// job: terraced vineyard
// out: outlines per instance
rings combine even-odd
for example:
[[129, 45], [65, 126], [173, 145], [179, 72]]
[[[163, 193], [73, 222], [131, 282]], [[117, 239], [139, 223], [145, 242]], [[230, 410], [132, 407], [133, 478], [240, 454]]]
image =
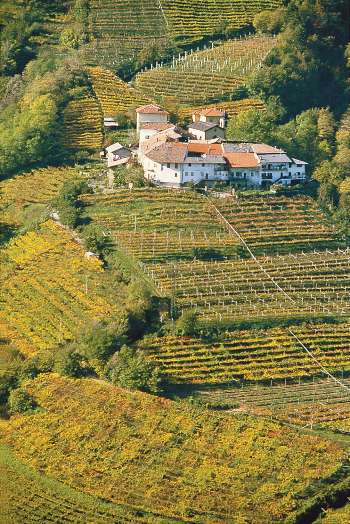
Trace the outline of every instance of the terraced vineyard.
[[[350, 289], [350, 264], [349, 251], [340, 252], [314, 253], [295, 256], [273, 257], [260, 259], [260, 264], [264, 267], [265, 273], [253, 260], [245, 261], [218, 261], [214, 263], [199, 261], [190, 263], [181, 261], [176, 264], [153, 264], [148, 269], [149, 273], [157, 282], [160, 292], [166, 295], [176, 293], [176, 305], [180, 311], [191, 309], [197, 312], [200, 319], [207, 321], [239, 321], [259, 319], [278, 319], [316, 317], [324, 315], [350, 315], [350, 305], [348, 297]], [[281, 292], [276, 283], [286, 291]]]
[[0, 315], [0, 338], [7, 340], [25, 354], [31, 354], [41, 349], [53, 349], [61, 342], [72, 339], [82, 326], [91, 321], [109, 317], [117, 310], [107, 299], [108, 294], [103, 286], [103, 270], [98, 259], [85, 259], [82, 247], [73, 240], [71, 234], [53, 222], [48, 220], [42, 227], [40, 231], [28, 233], [22, 236], [14, 238], [0, 254], [1, 258], [0, 295], [1, 308]]
[[145, 104], [151, 101], [138, 92], [109, 71], [99, 67], [94, 68], [89, 68], [88, 72], [92, 80], [93, 88], [101, 107], [104, 116], [113, 116], [127, 111], [134, 108]]
[[[315, 380], [298, 384], [275, 385], [270, 387], [257, 385], [253, 387], [245, 386], [240, 389], [224, 388], [209, 390], [199, 390], [200, 396], [210, 404], [219, 405], [232, 405], [241, 411], [256, 415], [261, 415], [293, 424], [312, 427], [316, 425], [320, 427], [337, 428], [349, 431], [350, 407], [350, 392], [332, 379]], [[349, 388], [350, 380], [346, 378], [341, 378], [341, 383]]]
[[[145, 524], [154, 522], [154, 517], [145, 515], [141, 517], [137, 512], [125, 507], [105, 503], [96, 497], [85, 494], [68, 487], [61, 483], [44, 476], [15, 459], [7, 448], [0, 446], [0, 501], [1, 509], [0, 520], [1, 524], [8, 524], [12, 522], [19, 524], [30, 524], [40, 522], [48, 522], [85, 524], [89, 522], [96, 524], [135, 523]], [[161, 524], [166, 521], [159, 517], [157, 522]], [[172, 523], [168, 519], [167, 524]]]
[[226, 230], [215, 217], [206, 200], [194, 193], [181, 191], [140, 189], [131, 191], [119, 191], [111, 195], [85, 195], [83, 200], [87, 206], [86, 214], [96, 222], [104, 226], [114, 237], [118, 246], [142, 262], [160, 262], [170, 260], [191, 259], [195, 256], [193, 250], [200, 248], [214, 250], [213, 256], [236, 258], [235, 249], [238, 244], [237, 240], [227, 234]]
[[[218, 207], [236, 226], [255, 251], [266, 249], [269, 237], [273, 253], [279, 251], [296, 252], [287, 255], [259, 257], [258, 263], [252, 259], [239, 259], [238, 237], [230, 233], [225, 222], [221, 222], [209, 200], [190, 192], [159, 190], [132, 190], [105, 196], [85, 196], [84, 201], [88, 206], [85, 214], [114, 234], [117, 246], [144, 263], [143, 268], [155, 282], [161, 295], [175, 297], [178, 311], [193, 309], [203, 321], [223, 321], [240, 322], [245, 320], [303, 318], [329, 316], [346, 316], [350, 314], [350, 305], [347, 299], [350, 287], [350, 259], [348, 250], [320, 251], [306, 251], [331, 245], [335, 248], [339, 243], [332, 230], [326, 225], [320, 212], [306, 198], [269, 198], [261, 200], [260, 207], [255, 199], [242, 202], [242, 208], [232, 199], [225, 199], [226, 203], [217, 202]], [[196, 248], [211, 250], [211, 260], [196, 259]]]
[[257, 99], [248, 98], [237, 101], [232, 101], [220, 102], [213, 104], [204, 105], [188, 107], [184, 106], [180, 108], [179, 113], [179, 117], [182, 121], [186, 119], [192, 121], [192, 117], [193, 113], [197, 112], [203, 109], [215, 108], [226, 112], [229, 117], [233, 117], [241, 112], [246, 110], [253, 109], [264, 111], [266, 108], [263, 102]]
[[21, 214], [24, 208], [31, 204], [46, 204], [52, 200], [58, 193], [60, 189], [66, 181], [78, 178], [80, 177], [78, 169], [70, 167], [62, 167], [60, 168], [52, 167], [35, 170], [0, 182], [0, 208], [2, 219], [9, 224], [21, 225]]
[[69, 102], [64, 112], [64, 121], [62, 133], [62, 143], [66, 148], [74, 150], [92, 150], [101, 149], [103, 141], [102, 117], [97, 100], [91, 96], [86, 97]]
[[179, 39], [187, 39], [191, 38], [195, 40], [222, 30], [223, 23], [228, 29], [235, 30], [251, 25], [253, 19], [256, 14], [263, 10], [269, 9], [273, 10], [281, 5], [280, 0], [260, 0], [256, 2], [253, 0], [249, 0], [242, 2], [239, 0], [211, 0], [204, 2], [200, 0], [161, 0], [161, 4], [172, 35]]
[[239, 0], [233, 2], [228, 0], [211, 0], [204, 3], [197, 0], [160, 0], [90, 0], [89, 30], [92, 40], [85, 50], [86, 58], [91, 65], [102, 65], [114, 70], [124, 62], [138, 57], [139, 53], [145, 48], [155, 47], [161, 50], [172, 44], [185, 44], [194, 43], [209, 35], [222, 32], [224, 27], [233, 30], [238, 30], [251, 24], [256, 13], [266, 9], [273, 9], [281, 5], [281, 0], [260, 0], [258, 3], [252, 0], [243, 3]]
[[350, 505], [348, 502], [345, 506], [338, 509], [329, 509], [323, 513], [322, 517], [317, 520], [315, 524], [345, 524], [350, 522]]
[[154, 0], [90, 0], [90, 32], [93, 37], [93, 42], [87, 46], [86, 55], [89, 62], [93, 65], [103, 65], [113, 69], [125, 61], [137, 57], [138, 53], [145, 47], [156, 46], [164, 49], [168, 42], [166, 23], [158, 1]]
[[[185, 337], [169, 337], [146, 340], [140, 343], [140, 347], [155, 362], [160, 365], [167, 379], [176, 384], [219, 384], [232, 383], [238, 385], [244, 381], [256, 382], [269, 380], [292, 379], [320, 374], [320, 367], [311, 359], [286, 328], [273, 328], [264, 330], [244, 330], [225, 333], [217, 342], [206, 342], [200, 339]], [[293, 326], [293, 330], [313, 352], [320, 364], [332, 372], [350, 372], [349, 340], [350, 324], [313, 324], [302, 326]], [[240, 391], [235, 389], [222, 392], [223, 400], [233, 400], [241, 403]], [[253, 389], [251, 394], [253, 402], [260, 398], [260, 393]], [[267, 388], [268, 394], [272, 396], [271, 389]]]
[[283, 254], [314, 250], [333, 249], [344, 246], [333, 226], [328, 223], [325, 216], [310, 197], [287, 197], [267, 196], [257, 197], [243, 197], [239, 199], [221, 199], [214, 203], [223, 216], [238, 232], [256, 255], [269, 254]]
[[212, 523], [238, 521], [254, 524], [282, 522], [288, 517], [292, 523], [301, 508], [306, 509], [313, 504], [315, 495], [322, 499], [326, 490], [336, 490], [347, 455], [336, 443], [300, 433], [272, 422], [243, 415], [233, 416], [215, 414], [197, 408], [185, 402], [174, 402], [137, 392], [129, 392], [95, 380], [75, 380], [52, 375], [43, 375], [25, 385], [42, 409], [35, 413], [13, 417], [2, 424], [2, 440], [22, 462], [75, 489], [117, 504], [126, 504], [131, 511], [136, 510], [141, 523], [144, 512], [153, 511], [155, 522], [163, 523], [162, 516], [174, 522]]
[[174, 59], [172, 65], [151, 69], [136, 76], [135, 85], [138, 89], [154, 99], [160, 100], [164, 97], [171, 96], [186, 104], [197, 104], [226, 99], [230, 99], [234, 90], [244, 82], [246, 76], [258, 68], [275, 43], [275, 38], [266, 36], [255, 36], [231, 41], [212, 49], [187, 54], [179, 59]]

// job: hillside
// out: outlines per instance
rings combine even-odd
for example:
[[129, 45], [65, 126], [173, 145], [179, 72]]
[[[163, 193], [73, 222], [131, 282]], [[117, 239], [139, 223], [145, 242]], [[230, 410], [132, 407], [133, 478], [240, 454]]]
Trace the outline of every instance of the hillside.
[[0, 208], [2, 220], [8, 224], [17, 227], [22, 225], [26, 217], [26, 212], [30, 217], [30, 210], [35, 209], [44, 214], [46, 205], [56, 197], [65, 182], [79, 178], [79, 169], [71, 167], [48, 167], [50, 168], [37, 169], [0, 182]]
[[279, 522], [288, 516], [289, 522], [294, 522], [298, 512], [312, 504], [315, 493], [321, 500], [326, 484], [326, 479], [337, 474], [341, 477], [341, 466], [346, 454], [335, 444], [319, 438], [300, 434], [277, 424], [242, 416], [235, 417], [211, 414], [185, 403], [176, 403], [139, 393], [130, 393], [93, 380], [82, 381], [60, 378], [55, 375], [45, 375], [26, 385], [41, 407], [40, 412], [15, 417], [1, 425], [2, 439], [12, 450], [16, 458], [73, 488], [78, 488], [85, 493], [137, 509], [140, 517], [150, 509], [157, 515], [154, 522], [162, 522], [161, 515], [183, 522], [231, 522], [232, 518], [257, 524]]
[[233, 96], [234, 91], [243, 84], [246, 77], [259, 67], [275, 43], [274, 37], [261, 36], [255, 36], [226, 42], [219, 46], [212, 49], [186, 54], [178, 59], [174, 58], [172, 65], [152, 69], [136, 75], [135, 86], [149, 96], [160, 101], [165, 97], [175, 97], [179, 102], [187, 104], [199, 104], [228, 99]]
[[[104, 502], [98, 498], [70, 488], [62, 483], [45, 476], [22, 463], [11, 454], [8, 448], [0, 446], [0, 497], [1, 509], [0, 520], [1, 524], [7, 524], [12, 521], [18, 524], [24, 524], [47, 521], [49, 519], [54, 522], [71, 522], [85, 524], [90, 521], [95, 524], [138, 523], [146, 524], [154, 522], [154, 517], [145, 514], [141, 518], [136, 511], [126, 507]], [[159, 517], [157, 521], [161, 524], [165, 521]], [[167, 519], [166, 524], [172, 523]]]
[[73, 339], [86, 323], [112, 316], [118, 309], [109, 296], [108, 285], [105, 281], [101, 262], [95, 258], [84, 258], [85, 251], [75, 240], [70, 232], [50, 220], [42, 225], [40, 229], [14, 238], [0, 253], [2, 270], [0, 299], [2, 306], [0, 316], [0, 338], [7, 340], [25, 354], [32, 354], [41, 349], [53, 349], [65, 341]]
[[[86, 48], [85, 53], [90, 63], [94, 65], [102, 65], [115, 70], [124, 61], [136, 59], [141, 56], [146, 56], [148, 51], [153, 47], [162, 54], [166, 48], [170, 48], [177, 45], [194, 43], [212, 35], [221, 34], [223, 30], [234, 31], [250, 27], [255, 14], [265, 9], [273, 9], [281, 4], [279, 0], [264, 0], [257, 4], [251, 1], [245, 2], [244, 6], [239, 2], [231, 2], [227, 0], [212, 0], [206, 3], [190, 0], [184, 2], [163, 0], [159, 2], [155, 0], [140, 1], [130, 0], [126, 2], [119, 0], [111, 0], [102, 3], [98, 0], [91, 0], [89, 4], [90, 11], [89, 18], [89, 30], [92, 42]], [[142, 52], [145, 48], [146, 54]]]

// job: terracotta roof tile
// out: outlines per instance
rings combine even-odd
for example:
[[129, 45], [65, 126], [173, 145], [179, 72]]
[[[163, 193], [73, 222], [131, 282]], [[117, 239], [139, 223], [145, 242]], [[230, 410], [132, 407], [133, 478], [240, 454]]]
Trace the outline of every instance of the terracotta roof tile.
[[191, 153], [205, 154], [218, 155], [223, 154], [222, 144], [216, 144], [218, 143], [210, 144], [202, 142], [189, 142], [188, 145], [188, 151]]
[[148, 158], [155, 162], [160, 163], [183, 163], [186, 157], [187, 153], [187, 145], [182, 143], [174, 142], [173, 143], [169, 142], [170, 143], [165, 143], [158, 146], [147, 153]]
[[215, 108], [207, 108], [209, 109], [205, 109], [198, 112], [198, 114], [208, 116], [216, 116], [221, 117], [225, 116], [225, 112], [221, 110], [219, 110]]
[[149, 114], [168, 114], [168, 112], [164, 110], [164, 109], [157, 105], [151, 104], [148, 105], [142, 106], [136, 109], [137, 114], [138, 113]]
[[254, 153], [248, 153], [244, 152], [240, 153], [236, 152], [231, 153], [225, 153], [224, 156], [229, 163], [230, 167], [234, 167], [239, 168], [239, 167], [246, 168], [255, 168], [259, 166], [259, 161]]

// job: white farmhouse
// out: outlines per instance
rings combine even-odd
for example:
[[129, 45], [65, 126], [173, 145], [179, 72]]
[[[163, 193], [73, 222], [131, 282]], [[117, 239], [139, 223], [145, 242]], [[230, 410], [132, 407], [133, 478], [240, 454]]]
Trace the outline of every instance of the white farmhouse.
[[147, 124], [167, 124], [169, 117], [169, 113], [159, 106], [153, 104], [149, 104], [136, 109], [137, 121], [137, 132], [139, 135], [142, 125]]
[[138, 129], [140, 138], [138, 158], [144, 169], [145, 177], [156, 184], [177, 187], [190, 183], [196, 184], [202, 181], [225, 181], [246, 187], [268, 187], [275, 183], [291, 186], [306, 179], [306, 162], [289, 157], [283, 150], [263, 143], [237, 142], [224, 142], [226, 116], [224, 112], [216, 109], [208, 109], [193, 114], [193, 122], [189, 127], [189, 134], [196, 138], [185, 143], [175, 126], [168, 122], [168, 113], [158, 106], [150, 105], [137, 109]]
[[239, 143], [225, 143], [193, 142], [184, 143], [177, 141], [164, 140], [144, 152], [140, 160], [144, 168], [146, 178], [156, 184], [177, 187], [192, 182], [196, 184], [202, 181], [214, 182], [218, 180], [235, 183], [245, 187], [268, 187], [274, 183], [279, 183], [287, 186], [305, 180], [306, 175], [305, 171], [306, 163], [289, 158], [284, 152], [265, 144]]
[[150, 151], [145, 155], [143, 165], [145, 172], [145, 177], [149, 180], [159, 185], [178, 187], [190, 182], [197, 183], [203, 180], [215, 180], [219, 179], [226, 180], [227, 176], [226, 161], [222, 155], [218, 155], [206, 153], [202, 154], [191, 151], [191, 144], [187, 144], [178, 142], [168, 142], [158, 146]]

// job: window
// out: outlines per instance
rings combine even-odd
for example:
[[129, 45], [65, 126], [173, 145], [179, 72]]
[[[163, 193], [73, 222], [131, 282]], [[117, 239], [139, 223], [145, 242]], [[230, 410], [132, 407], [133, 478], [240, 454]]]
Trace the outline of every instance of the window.
[[207, 172], [205, 176], [206, 180], [208, 180], [209, 175]]
[[176, 173], [174, 173], [174, 177], [177, 177], [179, 175]]
[[194, 175], [194, 173], [192, 171], [191, 174], [192, 178]]
[[167, 168], [170, 168], [171, 166], [171, 164], [169, 163], [167, 163]]
[[188, 166], [191, 167], [191, 163], [189, 163]]
[[205, 165], [206, 164], [202, 163], [202, 167], [205, 167]]
[[161, 168], [162, 172], [164, 168], [163, 164], [162, 163]]
[[184, 176], [188, 176], [188, 172], [184, 172]]
[[178, 163], [175, 163], [175, 169], [179, 168], [178, 167]]

